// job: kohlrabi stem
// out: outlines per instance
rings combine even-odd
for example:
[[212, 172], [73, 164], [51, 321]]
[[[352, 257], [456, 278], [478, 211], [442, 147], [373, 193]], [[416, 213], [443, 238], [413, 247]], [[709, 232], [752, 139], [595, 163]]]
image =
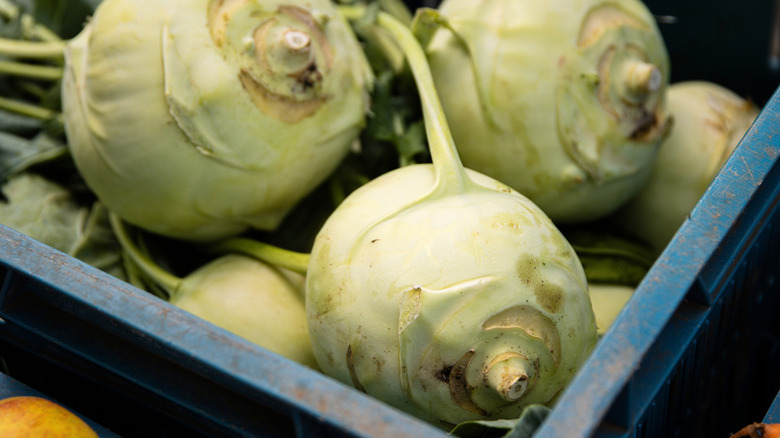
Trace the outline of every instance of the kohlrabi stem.
[[0, 0], [0, 16], [9, 21], [13, 20], [17, 18], [19, 14], [19, 7], [10, 1], [8, 0]]
[[219, 253], [234, 252], [241, 253], [259, 260], [274, 266], [283, 268], [305, 275], [307, 270], [310, 254], [291, 251], [269, 244], [248, 238], [234, 237], [212, 244], [206, 246], [207, 251]]
[[60, 61], [64, 58], [65, 41], [27, 41], [5, 38], [0, 38], [0, 55], [4, 55], [13, 58], [40, 59], [48, 59]]
[[63, 72], [63, 68], [54, 66], [39, 65], [10, 61], [0, 60], [0, 74], [4, 74], [18, 76], [22, 76], [31, 79], [56, 80], [61, 79]]
[[8, 111], [43, 120], [47, 120], [56, 119], [62, 122], [62, 116], [59, 112], [46, 108], [40, 106], [6, 98], [0, 96], [0, 108]]
[[0, 16], [9, 21], [20, 19], [22, 26], [22, 34], [27, 37], [33, 39], [37, 38], [46, 41], [57, 41], [62, 39], [54, 31], [36, 22], [33, 16], [28, 13], [23, 13], [16, 4], [9, 0], [0, 0]]
[[378, 0], [379, 5], [380, 7], [402, 23], [406, 25], [410, 24], [413, 18], [411, 13], [406, 5], [403, 1], [397, 0]]
[[163, 269], [138, 248], [131, 238], [122, 220], [114, 213], [110, 211], [109, 216], [110, 223], [119, 243], [135, 265], [139, 268], [150, 278], [159, 285], [167, 292], [169, 296], [173, 296], [182, 279], [174, 275]]
[[38, 39], [42, 41], [62, 41], [62, 38], [50, 29], [40, 24], [35, 22], [33, 17], [28, 14], [24, 14], [22, 17], [22, 31], [23, 35], [31, 39]]
[[[465, 171], [457, 151], [437, 93], [426, 55], [409, 27], [405, 25], [386, 12], [380, 11], [377, 15], [377, 24], [390, 32], [397, 41], [406, 58], [417, 86], [420, 98], [430, 151], [436, 175], [435, 191], [439, 192], [456, 193], [464, 191], [472, 184]], [[339, 10], [347, 19], [354, 20], [360, 19], [366, 10], [365, 6], [340, 6]]]

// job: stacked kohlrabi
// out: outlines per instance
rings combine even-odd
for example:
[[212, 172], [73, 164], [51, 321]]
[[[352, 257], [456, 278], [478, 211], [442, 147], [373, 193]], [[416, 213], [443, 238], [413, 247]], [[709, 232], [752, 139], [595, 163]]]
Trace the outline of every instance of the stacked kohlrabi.
[[335, 378], [389, 404], [446, 429], [474, 421], [539, 417], [565, 388], [756, 115], [756, 108], [729, 91], [706, 82], [670, 85], [670, 60], [653, 16], [639, 0], [444, 0], [438, 9], [418, 8], [414, 13], [397, 0], [334, 2], [330, 0], [103, 0], [94, 10], [86, 0], [75, 0], [90, 17], [71, 26], [69, 41], [35, 20], [66, 26], [44, 1], [34, 11], [0, 0], [4, 39], [0, 39], [0, 71], [12, 78], [1, 85], [0, 118], [0, 221], [276, 353]]

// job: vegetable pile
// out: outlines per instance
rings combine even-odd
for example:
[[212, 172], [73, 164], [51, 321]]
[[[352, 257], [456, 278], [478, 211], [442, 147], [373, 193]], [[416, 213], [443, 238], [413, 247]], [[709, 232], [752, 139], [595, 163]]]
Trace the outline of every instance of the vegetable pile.
[[[120, 0], [19, 3], [1, 0], [0, 73], [7, 77], [0, 90], [0, 222], [126, 281], [239, 336], [456, 434], [494, 425], [499, 430], [533, 429], [578, 370], [759, 112], [755, 105], [718, 85], [701, 81], [670, 85], [667, 51], [652, 15], [640, 1], [570, 0], [444, 0], [439, 7], [410, 9], [400, 1]], [[83, 11], [78, 27], [65, 11]]]
[[530, 198], [558, 223], [569, 223], [602, 218], [634, 195], [647, 180], [648, 172], [670, 120], [665, 104], [665, 91], [669, 78], [669, 64], [665, 46], [654, 20], [641, 1], [570, 0], [566, 1], [530, 0], [495, 0], [476, 2], [468, 0], [444, 0], [432, 21], [440, 24], [427, 47], [437, 88], [442, 96], [445, 111], [454, 128], [453, 134], [466, 166], [498, 178]]
[[187, 239], [208, 240], [237, 234], [249, 227], [274, 229], [289, 210], [327, 176], [344, 156], [364, 124], [371, 73], [355, 36], [328, 1], [308, 2], [308, 8], [277, 2], [140, 1], [128, 0], [103, 2], [79, 35], [67, 43], [62, 91], [62, 106], [69, 147], [81, 175], [103, 204], [132, 224], [160, 234]]

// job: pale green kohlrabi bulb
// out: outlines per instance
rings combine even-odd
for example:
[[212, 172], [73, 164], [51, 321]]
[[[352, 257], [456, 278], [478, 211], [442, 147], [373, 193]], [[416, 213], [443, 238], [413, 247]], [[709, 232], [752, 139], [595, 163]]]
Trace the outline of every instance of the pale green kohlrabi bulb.
[[258, 0], [104, 0], [82, 32], [67, 45], [62, 97], [66, 132], [78, 170], [103, 203], [129, 222], [156, 233], [184, 239], [210, 240], [238, 233], [248, 228], [274, 229], [292, 207], [332, 172], [363, 128], [372, 76], [356, 37], [330, 1]]
[[434, 184], [434, 171], [430, 165], [415, 165], [387, 173], [350, 195], [329, 219], [316, 238], [307, 278], [307, 309], [317, 362], [325, 373], [434, 424], [456, 424], [466, 420], [516, 418], [527, 404], [548, 403], [561, 391], [587, 357], [596, 340], [596, 328], [584, 273], [575, 253], [544, 213], [515, 191], [483, 175], [471, 172], [469, 176], [480, 188], [472, 193], [432, 200], [424, 195]]
[[759, 110], [753, 103], [721, 85], [705, 81], [686, 81], [669, 85], [667, 94], [668, 106], [674, 120], [670, 135], [663, 142], [651, 176], [646, 186], [611, 218], [617, 227], [649, 244], [657, 255], [661, 253], [694, 208], [721, 168], [757, 117]]
[[303, 290], [288, 278], [295, 273], [286, 272], [250, 257], [236, 254], [229, 254], [213, 260], [184, 278], [171, 293], [170, 302], [176, 306], [282, 356], [316, 369], [317, 365], [313, 355], [305, 311]]
[[596, 326], [583, 269], [574, 250], [542, 210], [525, 197], [497, 180], [462, 167], [434, 88], [424, 53], [406, 26], [380, 12], [379, 23], [393, 33], [408, 57], [420, 94], [433, 163], [408, 166], [384, 174], [350, 194], [329, 217], [315, 239], [306, 275], [306, 307], [315, 356], [322, 372], [431, 423], [447, 427], [467, 420], [517, 418], [528, 404], [552, 402], [584, 362], [596, 342]]
[[663, 98], [669, 75], [668, 54], [653, 17], [640, 1], [580, 0], [444, 0], [438, 11], [443, 23], [426, 48], [434, 79], [464, 165], [500, 180], [530, 198], [558, 224], [597, 219], [616, 209], [640, 189], [648, 177], [660, 141], [666, 132], [669, 118]]

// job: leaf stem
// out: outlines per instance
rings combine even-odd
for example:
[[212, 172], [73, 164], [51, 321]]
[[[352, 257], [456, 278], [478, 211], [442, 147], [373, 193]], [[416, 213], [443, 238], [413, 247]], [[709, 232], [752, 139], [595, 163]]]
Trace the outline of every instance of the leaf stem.
[[62, 41], [28, 41], [5, 38], [0, 38], [0, 55], [16, 58], [43, 59], [62, 60], [64, 57], [64, 51], [66, 43]]
[[182, 279], [174, 275], [163, 269], [158, 265], [133, 242], [122, 220], [114, 213], [110, 211], [109, 216], [110, 223], [119, 243], [133, 262], [150, 278], [164, 289], [172, 297], [182, 280]]
[[2, 17], [8, 21], [11, 21], [17, 18], [19, 14], [19, 8], [15, 4], [8, 0], [0, 0], [0, 17]]
[[212, 244], [206, 245], [205, 250], [218, 253], [235, 252], [241, 253], [265, 262], [272, 265], [283, 268], [305, 275], [307, 270], [310, 257], [310, 254], [291, 251], [269, 244], [248, 238], [234, 237]]
[[63, 72], [63, 68], [59, 67], [42, 65], [38, 65], [19, 62], [0, 60], [0, 74], [4, 74], [24, 77], [32, 79], [57, 80], [61, 79]]
[[33, 40], [50, 41], [62, 41], [62, 38], [49, 28], [36, 22], [32, 16], [28, 14], [24, 14], [21, 19], [23, 32], [23, 35], [28, 38]]
[[[390, 32], [397, 41], [406, 58], [418, 88], [428, 141], [436, 176], [436, 183], [435, 190], [447, 193], [457, 193], [465, 191], [472, 183], [468, 177], [460, 159], [440, 102], [425, 53], [410, 28], [386, 12], [380, 11], [377, 15], [377, 24]], [[357, 20], [361, 18], [366, 10], [365, 6], [339, 6], [339, 10], [348, 20]]]
[[11, 99], [0, 96], [0, 108], [8, 111], [24, 115], [42, 120], [50, 120], [54, 119], [62, 123], [62, 116], [59, 112], [36, 105]]

